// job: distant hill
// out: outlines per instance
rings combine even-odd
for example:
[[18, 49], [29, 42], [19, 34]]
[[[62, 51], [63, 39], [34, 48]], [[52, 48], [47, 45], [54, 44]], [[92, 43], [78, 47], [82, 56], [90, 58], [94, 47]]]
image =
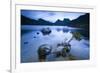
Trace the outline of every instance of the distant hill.
[[54, 24], [54, 25], [65, 26], [69, 26], [69, 25], [71, 21], [68, 19], [64, 18], [64, 20], [62, 21], [58, 19]]
[[37, 24], [37, 21], [35, 20], [22, 15], [21, 16], [21, 25], [30, 25]]
[[86, 14], [81, 16], [76, 19], [72, 20], [71, 23], [74, 27], [87, 28], [89, 27], [89, 21], [90, 23], [89, 17], [89, 13]]
[[21, 15], [21, 25], [45, 25], [56, 26], [54, 25], [61, 26], [67, 26], [71, 21], [69, 19], [65, 19], [62, 21], [58, 19], [55, 23], [50, 22], [45, 20], [41, 18], [37, 20], [29, 18], [25, 16]]
[[37, 20], [29, 18], [25, 16], [21, 15], [21, 25], [53, 25], [51, 22], [47, 21], [46, 21], [42, 19], [41, 18]]
[[88, 37], [89, 40], [90, 35], [90, 31], [89, 33], [90, 27], [90, 17], [89, 13], [86, 13], [86, 14], [79, 17], [78, 18], [71, 21], [72, 26], [75, 27], [82, 28], [84, 30], [79, 32], [86, 37]]
[[45, 20], [40, 18], [40, 19], [37, 20], [37, 25], [54, 25], [50, 22]]

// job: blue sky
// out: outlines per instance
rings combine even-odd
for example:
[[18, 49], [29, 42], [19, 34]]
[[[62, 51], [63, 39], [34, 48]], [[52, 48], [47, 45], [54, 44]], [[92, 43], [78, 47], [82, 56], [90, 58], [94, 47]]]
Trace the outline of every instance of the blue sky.
[[80, 16], [85, 14], [86, 13], [78, 12], [64, 12], [56, 11], [58, 12], [54, 11], [46, 11], [32, 10], [21, 10], [21, 15], [23, 15], [30, 18], [37, 20], [40, 18], [41, 18], [48, 21], [52, 22], [56, 22], [58, 19], [63, 20], [65, 18], [67, 18], [71, 20], [75, 19]]

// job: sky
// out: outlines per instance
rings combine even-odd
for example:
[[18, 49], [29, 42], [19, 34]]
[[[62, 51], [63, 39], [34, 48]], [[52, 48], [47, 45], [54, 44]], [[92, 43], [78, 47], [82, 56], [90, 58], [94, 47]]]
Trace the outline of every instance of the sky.
[[64, 20], [62, 19], [67, 18], [71, 20], [78, 18], [80, 16], [85, 14], [86, 13], [78, 12], [67, 12], [53, 11], [47, 11], [33, 10], [21, 10], [21, 15], [23, 15], [32, 19], [33, 19], [37, 20], [41, 18], [45, 20], [53, 23], [57, 21], [59, 19], [60, 20]]

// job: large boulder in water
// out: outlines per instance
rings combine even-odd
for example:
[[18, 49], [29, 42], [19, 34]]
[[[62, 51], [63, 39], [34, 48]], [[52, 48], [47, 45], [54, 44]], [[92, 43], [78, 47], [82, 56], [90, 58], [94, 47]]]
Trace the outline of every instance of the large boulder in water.
[[47, 55], [49, 55], [50, 54], [52, 49], [50, 48], [52, 47], [47, 44], [42, 44], [44, 45], [39, 46], [38, 51], [37, 50], [38, 54], [39, 61], [43, 62], [41, 61], [46, 61]]
[[43, 28], [41, 31], [43, 35], [49, 35], [51, 33], [51, 29], [49, 28]]
[[50, 45], [46, 44], [44, 44], [40, 46], [39, 45], [38, 52], [42, 52], [40, 51], [45, 50], [45, 54], [47, 55], [50, 54], [52, 49]]

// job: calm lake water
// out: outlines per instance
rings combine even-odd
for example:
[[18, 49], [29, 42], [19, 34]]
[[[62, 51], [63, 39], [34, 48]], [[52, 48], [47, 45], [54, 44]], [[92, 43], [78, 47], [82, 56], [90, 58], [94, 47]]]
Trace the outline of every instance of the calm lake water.
[[[22, 63], [29, 62], [38, 62], [38, 56], [37, 51], [40, 45], [41, 46], [43, 44], [47, 44], [51, 46], [52, 46], [52, 52], [59, 50], [61, 49], [57, 48], [57, 44], [60, 43], [69, 41], [72, 37], [73, 33], [72, 35], [71, 31], [78, 31], [83, 29], [77, 28], [73, 28], [65, 26], [34, 26], [22, 25], [21, 28], [21, 33], [22, 31], [21, 36], [21, 61]], [[85, 60], [89, 59], [89, 40], [84, 39], [84, 38], [83, 36], [82, 40], [78, 41], [79, 40], [74, 39], [70, 42], [71, 46], [70, 54], [76, 57], [77, 57], [78, 60]], [[49, 28], [51, 31], [51, 33], [46, 35], [42, 35], [44, 34], [40, 31], [44, 28]], [[56, 60], [53, 54], [51, 54], [47, 56], [47, 61], [54, 61]]]

